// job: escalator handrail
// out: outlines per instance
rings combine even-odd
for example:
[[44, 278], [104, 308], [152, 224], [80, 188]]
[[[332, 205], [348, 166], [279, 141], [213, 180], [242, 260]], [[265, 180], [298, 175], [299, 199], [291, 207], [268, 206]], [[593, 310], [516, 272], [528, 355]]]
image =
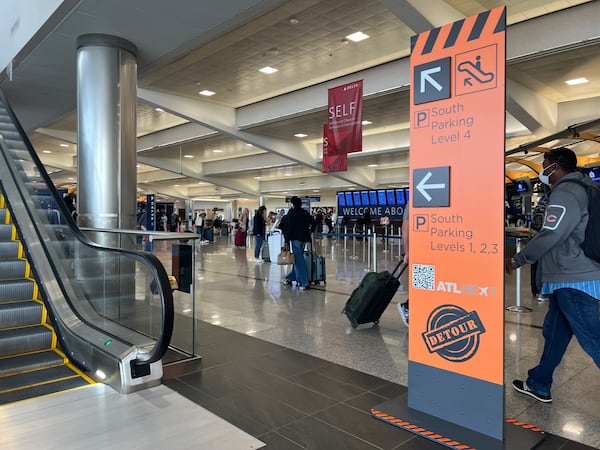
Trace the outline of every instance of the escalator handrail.
[[[163, 357], [167, 350], [173, 334], [174, 318], [174, 310], [173, 297], [167, 273], [162, 264], [156, 256], [148, 252], [124, 249], [99, 245], [88, 238], [82, 233], [69, 212], [39, 158], [7, 100], [4, 94], [0, 89], [0, 98], [19, 133], [24, 144], [55, 202], [56, 207], [60, 209], [68, 227], [79, 242], [86, 246], [113, 253], [124, 254], [140, 262], [149, 268], [151, 273], [159, 288], [159, 294], [161, 302], [162, 330], [151, 352], [141, 354], [133, 361], [133, 365], [144, 365], [153, 363], [158, 361]], [[8, 149], [4, 140], [0, 134], [0, 144], [5, 155]], [[17, 178], [12, 167], [8, 166], [14, 178]], [[98, 329], [96, 326], [86, 321], [89, 326]], [[45, 250], [45, 244], [42, 239], [42, 244]], [[59, 283], [61, 279], [57, 276]]]

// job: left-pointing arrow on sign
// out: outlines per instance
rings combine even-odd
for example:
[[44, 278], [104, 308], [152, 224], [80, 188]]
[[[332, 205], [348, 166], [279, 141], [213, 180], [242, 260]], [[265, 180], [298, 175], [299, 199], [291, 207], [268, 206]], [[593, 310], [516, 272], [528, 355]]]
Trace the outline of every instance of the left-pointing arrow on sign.
[[431, 74], [440, 72], [442, 67], [432, 67], [434, 68], [426, 69], [421, 71], [420, 88], [420, 92], [423, 93], [425, 92], [425, 86], [427, 82], [433, 86], [438, 91], [442, 91], [443, 86], [434, 79]]
[[429, 171], [418, 184], [416, 187], [417, 189], [423, 196], [428, 202], [432, 200], [432, 198], [427, 191], [429, 189], [446, 189], [446, 183], [426, 184], [426, 182], [432, 177], [432, 172]]

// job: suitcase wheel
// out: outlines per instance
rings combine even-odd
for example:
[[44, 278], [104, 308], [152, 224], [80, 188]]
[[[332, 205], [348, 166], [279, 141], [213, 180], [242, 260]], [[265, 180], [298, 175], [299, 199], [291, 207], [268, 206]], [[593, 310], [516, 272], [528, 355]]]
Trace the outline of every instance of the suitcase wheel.
[[379, 320], [377, 320], [373, 322], [374, 326], [378, 326], [379, 322]]
[[351, 321], [351, 324], [352, 328], [357, 328], [358, 326], [358, 325], [357, 321], [353, 321], [355, 320]]

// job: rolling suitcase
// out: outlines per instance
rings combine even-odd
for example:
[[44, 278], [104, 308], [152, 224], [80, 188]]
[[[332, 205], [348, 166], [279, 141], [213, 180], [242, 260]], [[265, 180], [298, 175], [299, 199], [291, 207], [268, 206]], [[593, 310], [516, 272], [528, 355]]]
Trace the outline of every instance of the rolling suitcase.
[[265, 239], [262, 244], [261, 252], [262, 258], [263, 260], [267, 262], [271, 262], [269, 245], [268, 240]]
[[211, 227], [204, 229], [204, 238], [206, 241], [213, 242], [214, 240], [214, 229]]
[[237, 247], [246, 247], [246, 238], [247, 234], [246, 231], [242, 231], [238, 230], [235, 235], [234, 240], [234, 245]]
[[306, 264], [309, 281], [309, 283], [320, 284], [321, 282], [326, 283], [326, 272], [325, 257], [318, 255], [314, 251], [312, 241], [311, 241], [307, 251], [304, 252], [304, 257]]
[[378, 324], [380, 318], [384, 311], [387, 307], [400, 285], [399, 278], [408, 266], [400, 262], [391, 273], [387, 271], [381, 272], [370, 272], [365, 275], [360, 284], [353, 292], [343, 308], [342, 313], [346, 315], [353, 328], [356, 328], [359, 324], [370, 323]]

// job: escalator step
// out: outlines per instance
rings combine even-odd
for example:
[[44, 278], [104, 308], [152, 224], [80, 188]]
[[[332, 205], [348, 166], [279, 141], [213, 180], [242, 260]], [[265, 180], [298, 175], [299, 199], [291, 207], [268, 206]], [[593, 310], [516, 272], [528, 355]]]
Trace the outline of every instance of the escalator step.
[[40, 325], [23, 328], [4, 330], [0, 330], [0, 357], [15, 355], [34, 352], [42, 350], [47, 350], [51, 348], [53, 335], [52, 330]]
[[52, 367], [31, 371], [24, 373], [18, 373], [0, 378], [0, 393], [5, 393], [9, 391], [31, 387], [34, 385], [39, 385], [61, 379], [76, 377], [80, 376], [66, 365], [61, 365], [59, 366]]
[[0, 280], [0, 300], [27, 300], [33, 298], [34, 282], [30, 280]]
[[6, 208], [0, 208], [0, 224], [5, 224], [6, 222], [7, 212]]
[[31, 354], [21, 355], [0, 359], [0, 376], [8, 375], [20, 372], [25, 372], [60, 365], [64, 363], [64, 358], [56, 352], [49, 350]]
[[87, 381], [80, 377], [67, 379], [19, 390], [9, 392], [4, 394], [0, 394], [0, 404], [5, 404], [19, 401], [41, 396], [77, 388], [88, 385]]
[[12, 231], [13, 227], [12, 224], [0, 224], [0, 241], [10, 241], [12, 238]]
[[24, 301], [5, 303], [0, 303], [0, 329], [15, 328], [15, 327], [41, 324], [43, 308], [41, 304], [32, 300]]
[[8, 241], [6, 242], [0, 242], [0, 259], [18, 258], [19, 254], [19, 241]]
[[26, 275], [26, 261], [22, 259], [6, 259], [4, 260], [0, 260], [0, 280], [6, 280], [20, 278], [24, 278]]

